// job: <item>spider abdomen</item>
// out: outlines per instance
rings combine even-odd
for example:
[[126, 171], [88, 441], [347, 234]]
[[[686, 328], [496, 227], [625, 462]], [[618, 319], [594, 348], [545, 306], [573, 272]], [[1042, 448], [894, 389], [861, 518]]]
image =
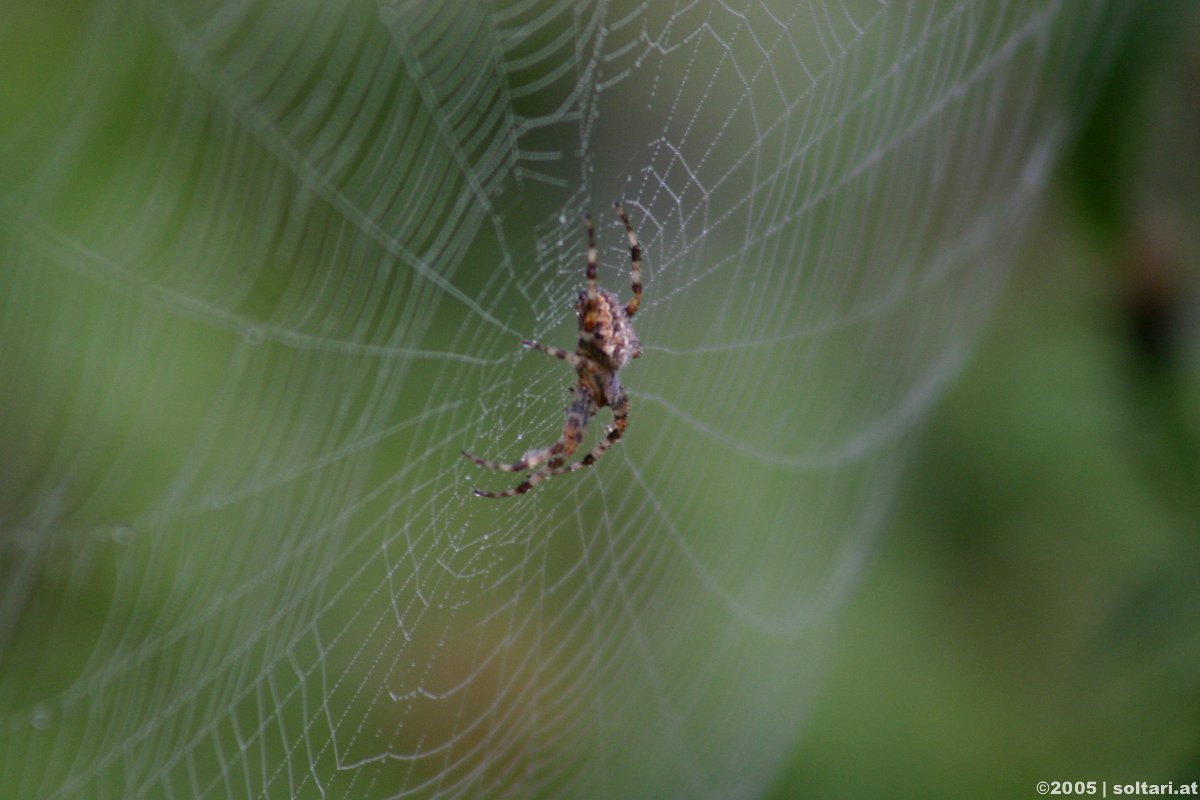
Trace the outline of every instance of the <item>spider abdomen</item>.
[[[593, 315], [594, 327], [589, 335], [581, 329], [580, 346], [594, 352], [580, 352], [598, 359], [608, 368], [614, 371], [621, 369], [627, 362], [641, 355], [640, 341], [622, 305], [612, 293], [603, 289], [598, 289]], [[580, 295], [580, 308], [586, 308], [586, 295]]]

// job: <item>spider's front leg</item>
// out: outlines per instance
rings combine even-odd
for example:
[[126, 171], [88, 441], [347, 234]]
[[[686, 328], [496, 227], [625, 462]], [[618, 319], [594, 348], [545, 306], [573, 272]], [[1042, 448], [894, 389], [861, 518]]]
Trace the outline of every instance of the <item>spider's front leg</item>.
[[530, 475], [524, 483], [507, 493], [485, 496], [506, 496], [510, 494], [522, 493], [545, 479], [591, 466], [614, 444], [621, 440], [628, 423], [629, 403], [623, 391], [618, 401], [613, 405], [614, 425], [589, 453], [578, 462], [562, 463], [563, 459], [555, 459], [544, 469]]
[[494, 462], [482, 458], [464, 449], [462, 455], [482, 467], [503, 472], [521, 472], [532, 469], [542, 464], [555, 455], [563, 450], [564, 445], [561, 440], [549, 446], [526, 452], [520, 461], [513, 463]]
[[[595, 408], [595, 403], [582, 385], [577, 385], [572, 392], [572, 400], [566, 410], [566, 417], [561, 437], [550, 446], [529, 452], [520, 461], [513, 464], [505, 464], [484, 460], [464, 450], [462, 454], [480, 466], [504, 472], [516, 472], [531, 469], [549, 460], [548, 469], [558, 469], [580, 444], [588, 421]], [[513, 489], [500, 492], [489, 492], [475, 488], [474, 493], [479, 496], [497, 498], [522, 494], [542, 479], [535, 473]]]

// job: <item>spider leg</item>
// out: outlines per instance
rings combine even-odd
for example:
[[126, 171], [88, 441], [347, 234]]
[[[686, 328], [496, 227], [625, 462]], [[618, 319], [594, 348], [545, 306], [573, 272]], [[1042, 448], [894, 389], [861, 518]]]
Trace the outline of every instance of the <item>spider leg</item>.
[[639, 307], [642, 294], [641, 271], [641, 249], [635, 232], [629, 220], [620, 203], [618, 202], [613, 204], [624, 226], [630, 246], [631, 260], [631, 278], [633, 295], [626, 307], [626, 316], [631, 318], [635, 315]]
[[557, 347], [549, 346], [530, 340], [523, 340], [522, 345], [538, 350], [568, 363], [577, 369], [583, 368], [590, 372], [595, 373], [601, 368], [595, 361]]
[[[531, 469], [549, 460], [549, 468], [558, 468], [578, 448], [588, 421], [595, 407], [591, 397], [582, 385], [577, 385], [572, 392], [572, 399], [566, 410], [566, 416], [562, 434], [558, 441], [549, 446], [528, 452], [520, 461], [513, 464], [505, 464], [484, 460], [464, 450], [462, 454], [482, 467], [505, 472], [516, 472]], [[529, 486], [523, 489], [518, 486], [511, 490], [497, 493], [474, 489], [476, 495], [487, 497], [505, 497], [528, 491]]]
[[480, 466], [497, 471], [506, 472], [521, 472], [538, 466], [563, 449], [563, 444], [561, 440], [547, 447], [529, 451], [524, 455], [520, 461], [513, 463], [507, 463], [495, 462], [484, 459], [466, 450], [461, 451], [463, 456]]
[[[627, 398], [622, 398], [619, 404], [613, 406], [614, 426], [600, 442], [580, 461], [564, 464], [562, 460], [566, 457], [553, 459], [546, 468], [530, 474], [522, 483], [511, 489], [503, 492], [493, 493], [474, 490], [477, 495], [487, 497], [506, 497], [525, 493], [547, 478], [581, 469], [592, 465], [614, 444], [621, 439], [627, 426], [629, 404]], [[582, 427], [578, 432], [582, 435]]]
[[590, 214], [585, 214], [588, 241], [586, 279], [586, 300], [582, 322], [584, 330], [590, 333], [595, 329], [597, 300], [599, 291], [597, 279], [597, 263], [598, 255], [595, 240], [594, 227]]
[[593, 465], [610, 447], [621, 439], [627, 426], [629, 403], [626, 401], [614, 408], [614, 427], [608, 431], [607, 435], [596, 444], [590, 452], [579, 461], [543, 470], [545, 477], [571, 472]]

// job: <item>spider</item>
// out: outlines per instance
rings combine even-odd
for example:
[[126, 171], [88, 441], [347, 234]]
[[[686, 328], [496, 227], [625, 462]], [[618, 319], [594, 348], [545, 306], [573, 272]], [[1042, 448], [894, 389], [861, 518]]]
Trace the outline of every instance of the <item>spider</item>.
[[[480, 466], [504, 472], [522, 472], [546, 465], [530, 474], [517, 486], [501, 492], [473, 490], [480, 497], [500, 498], [523, 494], [547, 478], [590, 466], [622, 437], [627, 425], [629, 400], [618, 376], [619, 370], [632, 359], [641, 356], [641, 345], [630, 321], [639, 308], [642, 293], [641, 274], [641, 248], [628, 218], [619, 202], [613, 205], [624, 227], [630, 246], [632, 297], [623, 307], [614, 294], [597, 286], [597, 254], [593, 224], [590, 215], [585, 215], [588, 243], [585, 287], [576, 298], [575, 307], [579, 320], [579, 339], [576, 353], [525, 339], [522, 344], [567, 362], [575, 368], [579, 380], [571, 390], [571, 399], [565, 410], [565, 421], [561, 437], [551, 445], [528, 451], [517, 463], [500, 463], [485, 460], [464, 450], [463, 455]], [[614, 425], [586, 456], [576, 462], [566, 463], [582, 441], [588, 421], [599, 409], [606, 406], [612, 409]]]

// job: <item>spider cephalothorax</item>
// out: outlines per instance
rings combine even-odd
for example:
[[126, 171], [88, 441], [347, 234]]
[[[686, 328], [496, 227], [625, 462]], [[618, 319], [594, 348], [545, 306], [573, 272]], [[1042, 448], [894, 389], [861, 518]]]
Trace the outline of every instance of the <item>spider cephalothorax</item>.
[[[527, 452], [519, 462], [509, 464], [487, 461], [463, 450], [464, 455], [480, 466], [506, 472], [518, 472], [533, 469], [544, 463], [545, 467], [532, 473], [514, 488], [502, 492], [474, 491], [477, 495], [487, 497], [507, 497], [524, 493], [546, 478], [592, 465], [609, 447], [620, 439], [627, 425], [629, 401], [617, 374], [624, 365], [641, 354], [641, 345], [630, 321], [639, 308], [642, 291], [641, 278], [641, 252], [636, 235], [621, 205], [614, 206], [625, 228], [630, 248], [633, 298], [623, 306], [614, 294], [599, 287], [596, 278], [597, 254], [592, 220], [587, 216], [588, 252], [585, 289], [578, 296], [575, 306], [579, 319], [579, 340], [575, 353], [527, 340], [522, 343], [565, 361], [575, 367], [578, 377], [566, 410], [566, 419], [561, 437], [552, 445]], [[565, 463], [581, 443], [589, 419], [602, 407], [611, 407], [615, 424], [586, 456], [577, 462]]]

